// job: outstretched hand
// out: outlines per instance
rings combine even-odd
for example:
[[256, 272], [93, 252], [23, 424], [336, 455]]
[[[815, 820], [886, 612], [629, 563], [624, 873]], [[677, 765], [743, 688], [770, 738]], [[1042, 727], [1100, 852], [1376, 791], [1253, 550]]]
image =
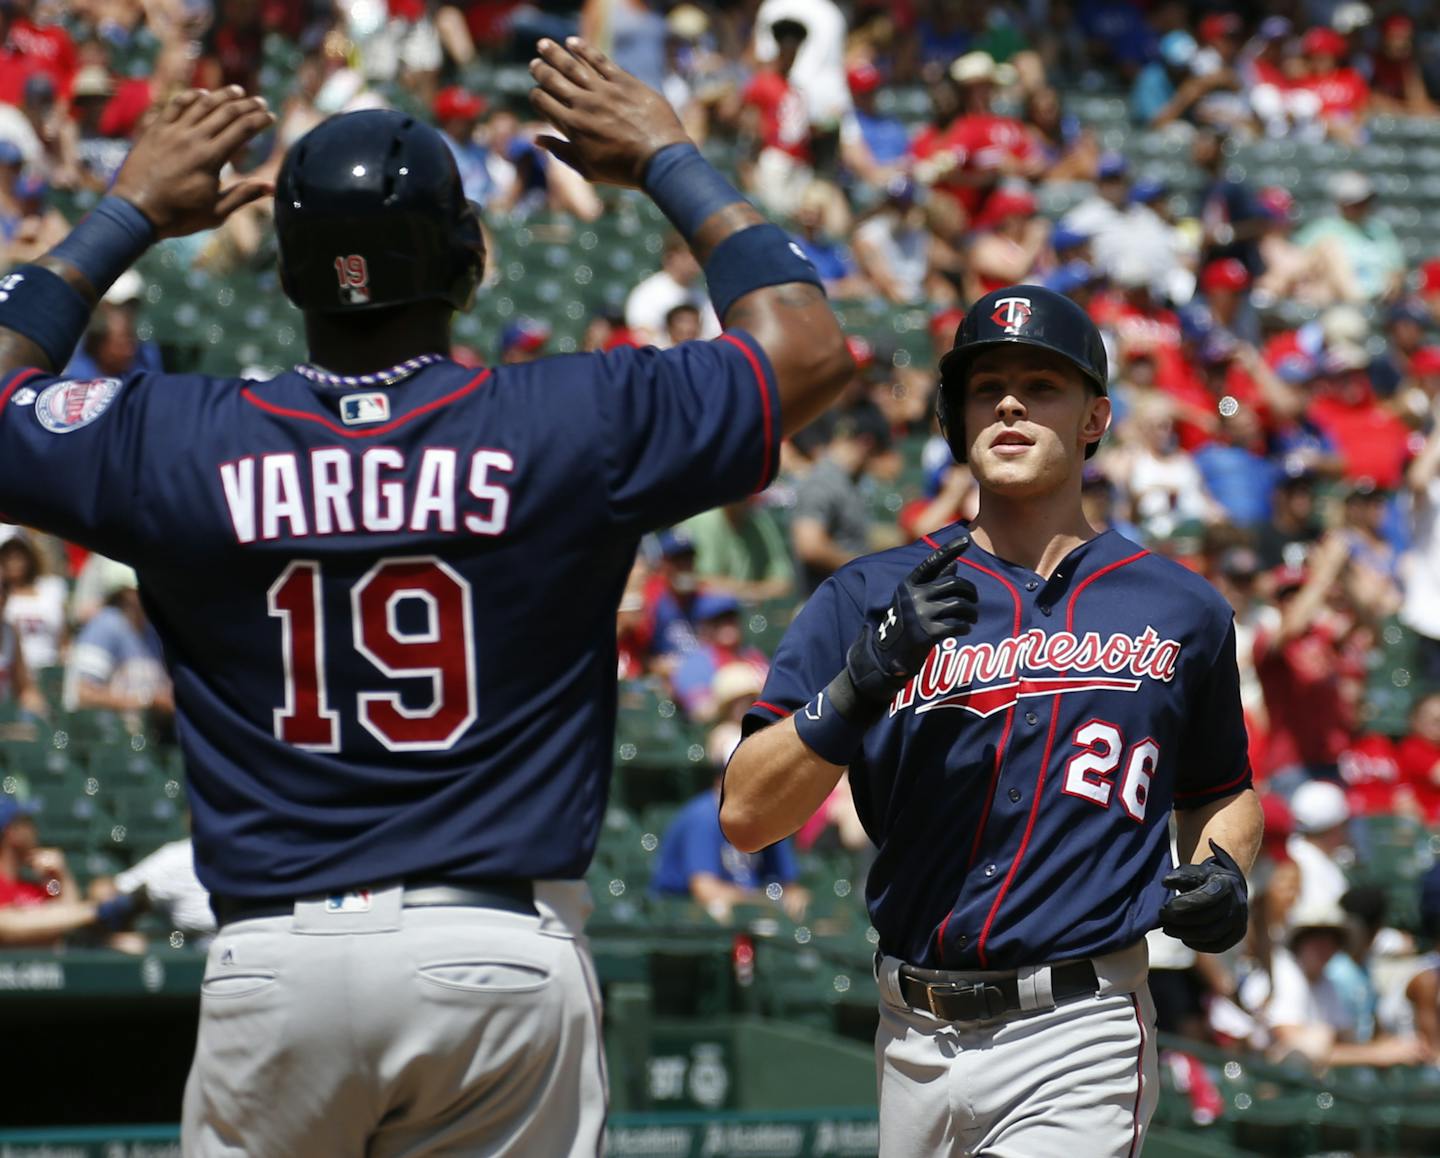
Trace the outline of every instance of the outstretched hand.
[[649, 159], [663, 147], [690, 140], [666, 98], [617, 66], [604, 54], [578, 37], [569, 37], [563, 45], [545, 38], [537, 44], [538, 57], [530, 62], [530, 71], [537, 84], [531, 93], [531, 103], [564, 137], [540, 136], [536, 142], [591, 181], [639, 188]]
[[136, 141], [117, 177], [113, 192], [136, 206], [154, 226], [160, 238], [181, 236], [217, 226], [238, 209], [274, 192], [270, 182], [243, 179], [221, 188], [220, 171], [236, 152], [275, 121], [262, 98], [247, 96], [238, 85], [213, 91], [187, 90], [172, 98]]
[[971, 542], [964, 531], [956, 539], [932, 552], [898, 585], [889, 606], [878, 623], [867, 623], [847, 654], [847, 670], [858, 694], [868, 701], [886, 701], [918, 672], [933, 648], [946, 638], [967, 635], [977, 620], [978, 591], [972, 582], [956, 574], [955, 562]]

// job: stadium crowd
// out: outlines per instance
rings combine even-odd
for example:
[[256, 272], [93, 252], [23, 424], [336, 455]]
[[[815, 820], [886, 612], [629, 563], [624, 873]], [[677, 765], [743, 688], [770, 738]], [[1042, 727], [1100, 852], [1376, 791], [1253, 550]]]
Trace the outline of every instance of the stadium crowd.
[[[748, 194], [790, 228], [838, 301], [924, 311], [932, 346], [925, 359], [856, 332], [856, 375], [840, 408], [784, 445], [780, 478], [767, 492], [647, 538], [616, 620], [620, 678], [657, 689], [709, 735], [708, 759], [722, 767], [781, 624], [826, 576], [864, 552], [911, 539], [974, 511], [975, 487], [933, 427], [934, 368], [971, 300], [1000, 285], [1037, 281], [1073, 297], [1103, 328], [1116, 421], [1084, 479], [1088, 516], [1206, 575], [1234, 606], [1255, 779], [1266, 800], [1269, 840], [1253, 880], [1253, 937], [1227, 959], [1200, 959], [1156, 934], [1151, 948], [1163, 1028], [1329, 1066], [1440, 1063], [1440, 880], [1420, 881], [1440, 808], [1440, 255], [1404, 244], [1380, 181], [1362, 162], [1377, 119], [1440, 117], [1440, 4], [1297, 0], [1258, 7], [1170, 0], [961, 4], [946, 0], [585, 0], [584, 4], [509, 0], [0, 0], [0, 268], [36, 257], [65, 233], [67, 207], [108, 185], [139, 125], [177, 87], [235, 82], [279, 98], [275, 132], [235, 167], [264, 175], [305, 131], [337, 112], [393, 103], [435, 123], [491, 227], [534, 219], [598, 222], [613, 203], [542, 148], [522, 91], [491, 83], [544, 36], [581, 31], [670, 98], [698, 142], [731, 161]], [[0, 545], [0, 699], [11, 701], [11, 728], [36, 728], [86, 708], [143, 716], [163, 733], [171, 703], [131, 574], [15, 528]], [[638, 257], [623, 308], [586, 317], [580, 349], [675, 343], [719, 332], [695, 259], [674, 238]], [[774, 882], [795, 917], [806, 900], [788, 849], [757, 860], [726, 849], [707, 805], [684, 811], [664, 841], [657, 890], [692, 895], [716, 918]], [[69, 370], [80, 376], [114, 375], [165, 364], [165, 334], [142, 340], [146, 285], [134, 276], [112, 289]], [[3, 924], [6, 907], [78, 896], [60, 853], [38, 845], [18, 804], [0, 814], [0, 940], [27, 943]], [[220, 276], [273, 257], [263, 202], [212, 234], [172, 246], [187, 265]], [[1320, 204], [1236, 166], [1237, 150], [1269, 144], [1352, 159], [1326, 173]], [[552, 318], [516, 315], [504, 321], [493, 350], [456, 349], [459, 358], [518, 362], [557, 348]], [[800, 837], [802, 851], [828, 841], [864, 862], [866, 842], [842, 788]], [[1068, 107], [1095, 93], [1121, 97], [1129, 124], [1100, 131]], [[1189, 169], [1185, 191], [1135, 161], [1136, 143]], [[294, 75], [263, 76], [262, 61], [276, 42], [288, 47]], [[1403, 881], [1383, 868], [1400, 841], [1420, 854]], [[117, 887], [100, 881], [70, 927], [84, 927]]]

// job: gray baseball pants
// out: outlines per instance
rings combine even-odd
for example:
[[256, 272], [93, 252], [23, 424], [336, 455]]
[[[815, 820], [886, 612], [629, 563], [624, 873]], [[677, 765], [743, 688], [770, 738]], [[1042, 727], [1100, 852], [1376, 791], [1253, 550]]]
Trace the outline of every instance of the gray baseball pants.
[[222, 929], [209, 951], [202, 993], [200, 1034], [183, 1104], [182, 1151], [189, 1158], [420, 1158], [424, 1156], [594, 1156], [601, 1148], [606, 1106], [599, 991], [582, 930], [589, 902], [582, 883], [537, 884], [538, 918], [478, 907], [401, 908], [399, 888], [371, 893], [366, 912], [334, 912], [321, 901], [297, 902], [294, 915], [236, 921]]
[[896, 984], [900, 961], [884, 957], [878, 969], [881, 999], [876, 1048], [880, 1103], [880, 1158], [934, 1158], [973, 1155], [989, 1158], [1081, 1158], [1137, 1158], [1158, 1099], [1154, 1009], [1145, 980], [1147, 960], [1144, 942], [1123, 952], [1093, 959], [1100, 993], [1055, 1004], [1048, 1002], [1048, 966], [1021, 972], [1021, 990], [1036, 1007], [984, 1022], [946, 1022], [906, 1005]]

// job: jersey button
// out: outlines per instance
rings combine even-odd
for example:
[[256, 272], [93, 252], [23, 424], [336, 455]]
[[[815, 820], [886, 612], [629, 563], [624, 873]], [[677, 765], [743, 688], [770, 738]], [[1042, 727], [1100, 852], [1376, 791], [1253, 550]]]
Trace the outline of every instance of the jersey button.
[[1052, 615], [1052, 607], [1047, 604], [1042, 604], [1038, 606], [1041, 614], [1048, 617]]
[[1009, 798], [1011, 802], [1018, 802], [1021, 798], [1021, 792], [1016, 788], [1011, 788], [1008, 793]]
[[958, 947], [962, 949], [968, 945], [968, 936], [964, 935], [959, 935], [956, 939], [957, 948]]
[[1038, 723], [1038, 715], [1032, 711], [1026, 713], [1025, 719], [1027, 723], [1033, 726]]
[[1027, 591], [1033, 591], [1037, 589], [1039, 585], [1037, 580], [1032, 580], [1027, 582], [1025, 586]]
[[987, 878], [992, 877], [997, 873], [997, 866], [994, 864], [988, 864], [984, 870], [984, 874]]

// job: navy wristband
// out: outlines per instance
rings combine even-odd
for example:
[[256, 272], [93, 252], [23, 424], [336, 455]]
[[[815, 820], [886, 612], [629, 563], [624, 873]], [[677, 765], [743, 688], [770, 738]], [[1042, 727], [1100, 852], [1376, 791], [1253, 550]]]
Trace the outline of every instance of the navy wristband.
[[804, 744], [828, 763], [848, 766], [862, 746], [868, 723], [854, 721], [841, 712], [847, 701], [855, 699], [848, 675], [842, 671], [831, 684], [793, 715], [797, 734]]
[[50, 256], [63, 260], [75, 267], [85, 277], [99, 298], [147, 250], [156, 238], [154, 227], [139, 209], [121, 197], [112, 194], [106, 197], [50, 252]]
[[768, 223], [749, 227], [731, 235], [717, 246], [704, 266], [709, 292], [715, 311], [722, 321], [737, 300], [754, 291], [778, 284], [807, 283], [823, 290], [823, 284], [815, 268], [783, 229]]
[[0, 327], [16, 332], [39, 346], [49, 361], [48, 369], [59, 372], [69, 360], [89, 324], [91, 308], [82, 295], [58, 274], [37, 265], [23, 265], [0, 278]]
[[705, 159], [693, 143], [683, 142], [664, 147], [649, 160], [642, 178], [642, 187], [685, 239], [691, 242], [702, 223], [716, 212], [730, 205], [745, 202], [743, 195]]

